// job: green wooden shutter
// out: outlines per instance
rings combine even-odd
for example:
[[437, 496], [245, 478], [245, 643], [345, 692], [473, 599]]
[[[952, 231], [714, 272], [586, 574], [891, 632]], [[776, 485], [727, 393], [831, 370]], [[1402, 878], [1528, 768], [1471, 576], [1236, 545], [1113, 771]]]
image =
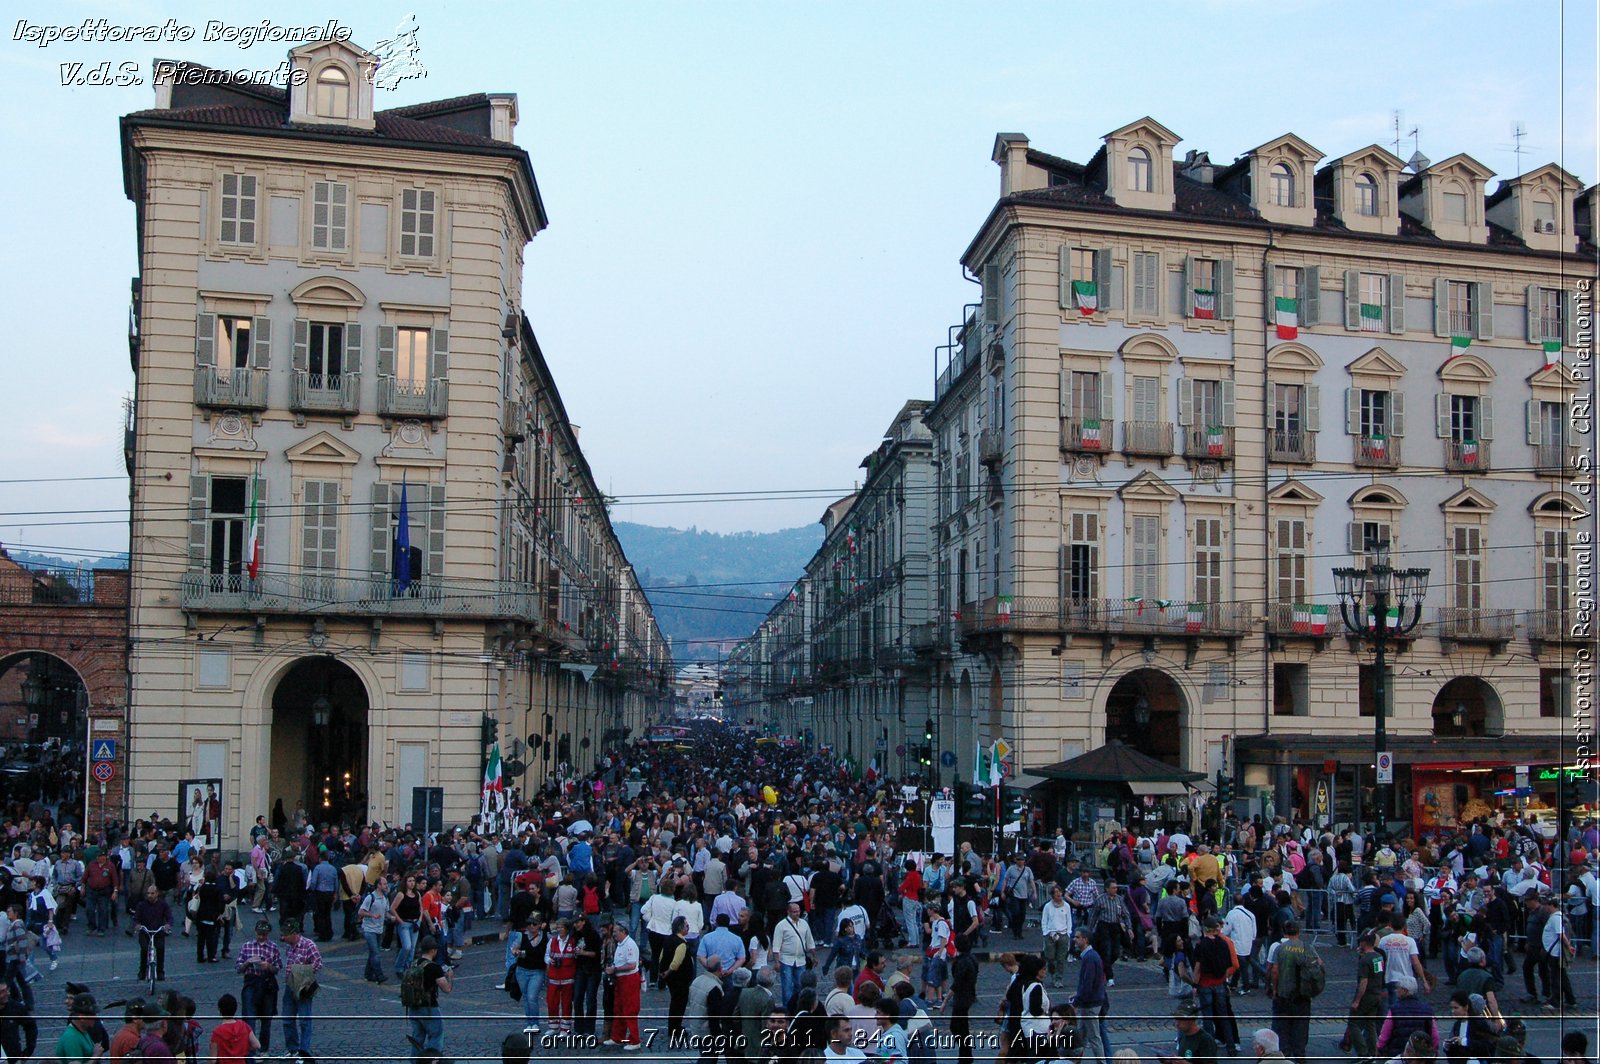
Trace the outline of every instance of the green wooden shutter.
[[293, 369], [298, 372], [304, 372], [308, 370], [309, 352], [309, 319], [295, 318], [293, 326], [292, 361]]
[[1405, 432], [1404, 395], [1398, 391], [1391, 391], [1389, 394], [1390, 414], [1389, 434], [1393, 437], [1403, 437]]
[[[1069, 244], [1063, 244], [1058, 249], [1058, 301], [1061, 309], [1073, 309], [1074, 303], [1071, 288], [1071, 257], [1072, 249]], [[988, 316], [987, 286], [985, 292], [985, 316]]]
[[1405, 277], [1403, 273], [1390, 273], [1388, 277], [1388, 332], [1400, 335], [1406, 331], [1405, 320]]
[[[1110, 372], [1102, 371], [1098, 375], [1099, 401], [1100, 406], [1099, 415], [1105, 421], [1111, 421], [1114, 417], [1114, 408], [1112, 388], [1112, 376]], [[1102, 437], [1102, 447], [1110, 447], [1109, 428], [1103, 428], [1107, 435]]]
[[1570, 288], [1561, 292], [1562, 322], [1562, 339], [1564, 347], [1570, 348], [1577, 346], [1577, 329], [1574, 293]]
[[1448, 314], [1448, 283], [1445, 279], [1439, 278], [1434, 281], [1434, 332], [1437, 337], [1448, 337], [1450, 333]]
[[359, 374], [361, 369], [362, 343], [362, 326], [356, 323], [349, 323], [344, 328], [344, 359], [343, 364], [344, 372], [348, 374]]
[[391, 575], [392, 534], [391, 528], [393, 501], [392, 484], [379, 482], [372, 485], [371, 500], [371, 516], [369, 550], [369, 571], [376, 581], [387, 581]]
[[1095, 252], [1094, 269], [1094, 280], [1096, 285], [1100, 311], [1104, 312], [1112, 308], [1120, 308], [1122, 304], [1121, 293], [1113, 288], [1112, 248], [1102, 247]]
[[1235, 412], [1235, 383], [1231, 378], [1220, 381], [1220, 419], [1223, 426], [1232, 427], [1236, 425]]
[[271, 350], [271, 319], [263, 315], [252, 318], [251, 328], [254, 368], [260, 370], [270, 370]]
[[1526, 400], [1525, 405], [1526, 441], [1529, 445], [1537, 446], [1541, 443], [1542, 433], [1542, 403], [1538, 400]]
[[202, 313], [197, 316], [197, 323], [195, 357], [197, 366], [215, 366], [215, 341], [217, 330], [216, 315]]
[[1000, 268], [998, 262], [990, 262], [983, 267], [983, 318], [986, 323], [997, 323], [1000, 319]]
[[323, 482], [312, 480], [302, 482], [301, 560], [300, 565], [301, 573], [310, 573], [319, 569], [323, 502], [322, 494]]
[[1193, 383], [1192, 379], [1185, 377], [1179, 379], [1178, 384], [1179, 407], [1178, 412], [1178, 421], [1181, 426], [1192, 426], [1194, 419], [1194, 406]]
[[1360, 281], [1359, 272], [1355, 270], [1345, 270], [1344, 274], [1345, 316], [1345, 327], [1349, 330], [1360, 330]]
[[1184, 318], [1192, 318], [1194, 314], [1194, 256], [1186, 255], [1183, 260], [1182, 281], [1183, 303], [1182, 310]]
[[1064, 367], [1059, 370], [1058, 390], [1060, 417], [1064, 419], [1070, 417], [1070, 372]]
[[1345, 397], [1346, 431], [1349, 436], [1361, 436], [1361, 389], [1353, 388], [1345, 388]]
[[1265, 320], [1269, 326], [1276, 323], [1276, 267], [1269, 262], [1263, 265], [1263, 304]]
[[1301, 328], [1317, 325], [1321, 319], [1320, 305], [1321, 301], [1321, 267], [1312, 266], [1305, 269], [1303, 273], [1304, 282], [1301, 295], [1299, 323]]
[[396, 344], [396, 327], [385, 325], [378, 328], [378, 340], [376, 373], [380, 377], [392, 377], [394, 372], [394, 359]]
[[1541, 290], [1539, 285], [1531, 284], [1526, 287], [1525, 322], [1525, 332], [1526, 340], [1531, 343], [1539, 343], [1543, 340], [1540, 317]]
[[1493, 328], [1494, 305], [1492, 284], [1484, 282], [1474, 282], [1475, 330], [1476, 338], [1482, 340], [1492, 340], [1494, 335]]
[[1304, 399], [1303, 422], [1306, 432], [1320, 432], [1320, 390], [1317, 385], [1309, 384], [1304, 387]]
[[1217, 284], [1216, 300], [1217, 317], [1222, 320], [1232, 320], [1234, 316], [1235, 301], [1234, 297], [1235, 265], [1233, 259], [1219, 259], [1216, 264]]
[[1449, 393], [1440, 393], [1435, 396], [1436, 432], [1437, 438], [1448, 439], [1451, 435], [1451, 421], [1450, 398]]
[[209, 478], [203, 475], [191, 475], [190, 480], [189, 508], [188, 569], [204, 572], [207, 567], [207, 526], [209, 495]]
[[443, 578], [446, 516], [445, 502], [446, 488], [441, 484], [429, 486], [429, 499], [426, 530], [426, 554], [425, 571], [431, 582], [438, 586]]
[[1493, 436], [1493, 425], [1494, 415], [1492, 398], [1488, 396], [1481, 396], [1478, 403], [1479, 412], [1478, 421], [1478, 438], [1482, 440], [1491, 440]]
[[448, 333], [447, 328], [436, 328], [431, 331], [431, 343], [430, 376], [434, 379], [443, 379], [449, 376], [448, 355], [449, 348]]

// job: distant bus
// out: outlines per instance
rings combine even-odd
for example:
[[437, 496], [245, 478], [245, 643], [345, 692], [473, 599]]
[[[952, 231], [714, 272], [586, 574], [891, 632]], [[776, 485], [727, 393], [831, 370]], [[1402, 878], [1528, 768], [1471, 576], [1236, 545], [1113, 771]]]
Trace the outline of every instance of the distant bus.
[[669, 725], [656, 725], [648, 729], [645, 741], [651, 743], [675, 743], [688, 739], [691, 734], [690, 729], [686, 727]]

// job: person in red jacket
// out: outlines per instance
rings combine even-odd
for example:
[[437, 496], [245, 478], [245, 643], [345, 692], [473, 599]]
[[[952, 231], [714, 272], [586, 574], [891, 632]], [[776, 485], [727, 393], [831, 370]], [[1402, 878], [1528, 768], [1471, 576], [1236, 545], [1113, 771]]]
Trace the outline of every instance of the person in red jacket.
[[576, 945], [573, 935], [571, 922], [558, 924], [546, 948], [547, 1008], [551, 1031], [557, 1033], [570, 1033], [572, 1029], [574, 981], [576, 973]]
[[902, 903], [902, 912], [908, 946], [913, 949], [920, 948], [922, 928], [922, 902], [923, 880], [914, 859], [907, 858], [904, 864], [904, 874], [900, 882], [899, 893]]

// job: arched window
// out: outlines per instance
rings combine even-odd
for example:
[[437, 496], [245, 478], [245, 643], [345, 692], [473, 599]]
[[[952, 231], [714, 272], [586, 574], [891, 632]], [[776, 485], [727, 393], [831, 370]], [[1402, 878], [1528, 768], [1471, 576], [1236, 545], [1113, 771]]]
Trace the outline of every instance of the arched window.
[[350, 86], [348, 76], [343, 69], [337, 66], [328, 66], [318, 74], [316, 82], [316, 99], [315, 112], [319, 117], [345, 119], [349, 117], [349, 100]]
[[1285, 207], [1295, 207], [1295, 186], [1293, 169], [1286, 163], [1279, 163], [1272, 167], [1270, 173], [1270, 186], [1271, 202], [1275, 205]]
[[1378, 189], [1377, 182], [1371, 174], [1363, 172], [1355, 177], [1356, 207], [1358, 215], [1375, 218], [1378, 214]]
[[1533, 227], [1535, 232], [1552, 233], [1556, 232], [1556, 210], [1554, 201], [1542, 195], [1533, 199]]
[[1130, 150], [1128, 157], [1129, 170], [1128, 179], [1129, 187], [1131, 191], [1149, 192], [1153, 191], [1153, 176], [1151, 156], [1147, 150], [1141, 147], [1136, 147]]

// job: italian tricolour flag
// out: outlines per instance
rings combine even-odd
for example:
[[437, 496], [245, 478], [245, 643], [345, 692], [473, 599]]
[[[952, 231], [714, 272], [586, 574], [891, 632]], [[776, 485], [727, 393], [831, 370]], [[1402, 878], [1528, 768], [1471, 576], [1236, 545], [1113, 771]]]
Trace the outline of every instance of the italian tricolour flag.
[[1275, 321], [1277, 338], [1281, 340], [1295, 340], [1298, 335], [1298, 299], [1287, 297], [1275, 297]]
[[1225, 435], [1222, 426], [1209, 426], [1206, 430], [1207, 453], [1212, 456], [1220, 456], [1224, 453], [1225, 445]]
[[1368, 332], [1381, 332], [1383, 323], [1383, 307], [1379, 304], [1362, 303], [1359, 307], [1359, 331]]
[[1329, 607], [1325, 605], [1298, 603], [1293, 606], [1292, 628], [1294, 632], [1315, 635], [1326, 634]]
[[1102, 440], [1100, 419], [1086, 419], [1082, 424], [1080, 439], [1081, 445], [1087, 449], [1100, 449]]
[[1185, 630], [1192, 633], [1201, 631], [1204, 625], [1206, 610], [1204, 603], [1196, 602], [1190, 602], [1187, 607], [1185, 621]]
[[257, 580], [263, 553], [261, 530], [261, 521], [259, 499], [259, 474], [252, 478], [248, 528], [247, 563], [247, 572], [251, 580]]
[[1083, 316], [1089, 316], [1095, 314], [1098, 309], [1098, 297], [1097, 286], [1094, 281], [1072, 281], [1072, 291], [1075, 304]]
[[499, 747], [496, 743], [491, 749], [485, 771], [482, 789], [484, 795], [501, 792], [504, 788], [502, 773], [502, 762]]
[[1215, 319], [1216, 315], [1215, 304], [1215, 294], [1213, 290], [1196, 289], [1194, 296], [1194, 317], [1198, 319]]
[[1471, 337], [1464, 335], [1453, 335], [1451, 338], [1451, 352], [1450, 357], [1453, 358], [1464, 354], [1470, 346], [1471, 342]]
[[1562, 346], [1561, 340], [1546, 340], [1541, 344], [1546, 360], [1544, 369], [1561, 362]]

